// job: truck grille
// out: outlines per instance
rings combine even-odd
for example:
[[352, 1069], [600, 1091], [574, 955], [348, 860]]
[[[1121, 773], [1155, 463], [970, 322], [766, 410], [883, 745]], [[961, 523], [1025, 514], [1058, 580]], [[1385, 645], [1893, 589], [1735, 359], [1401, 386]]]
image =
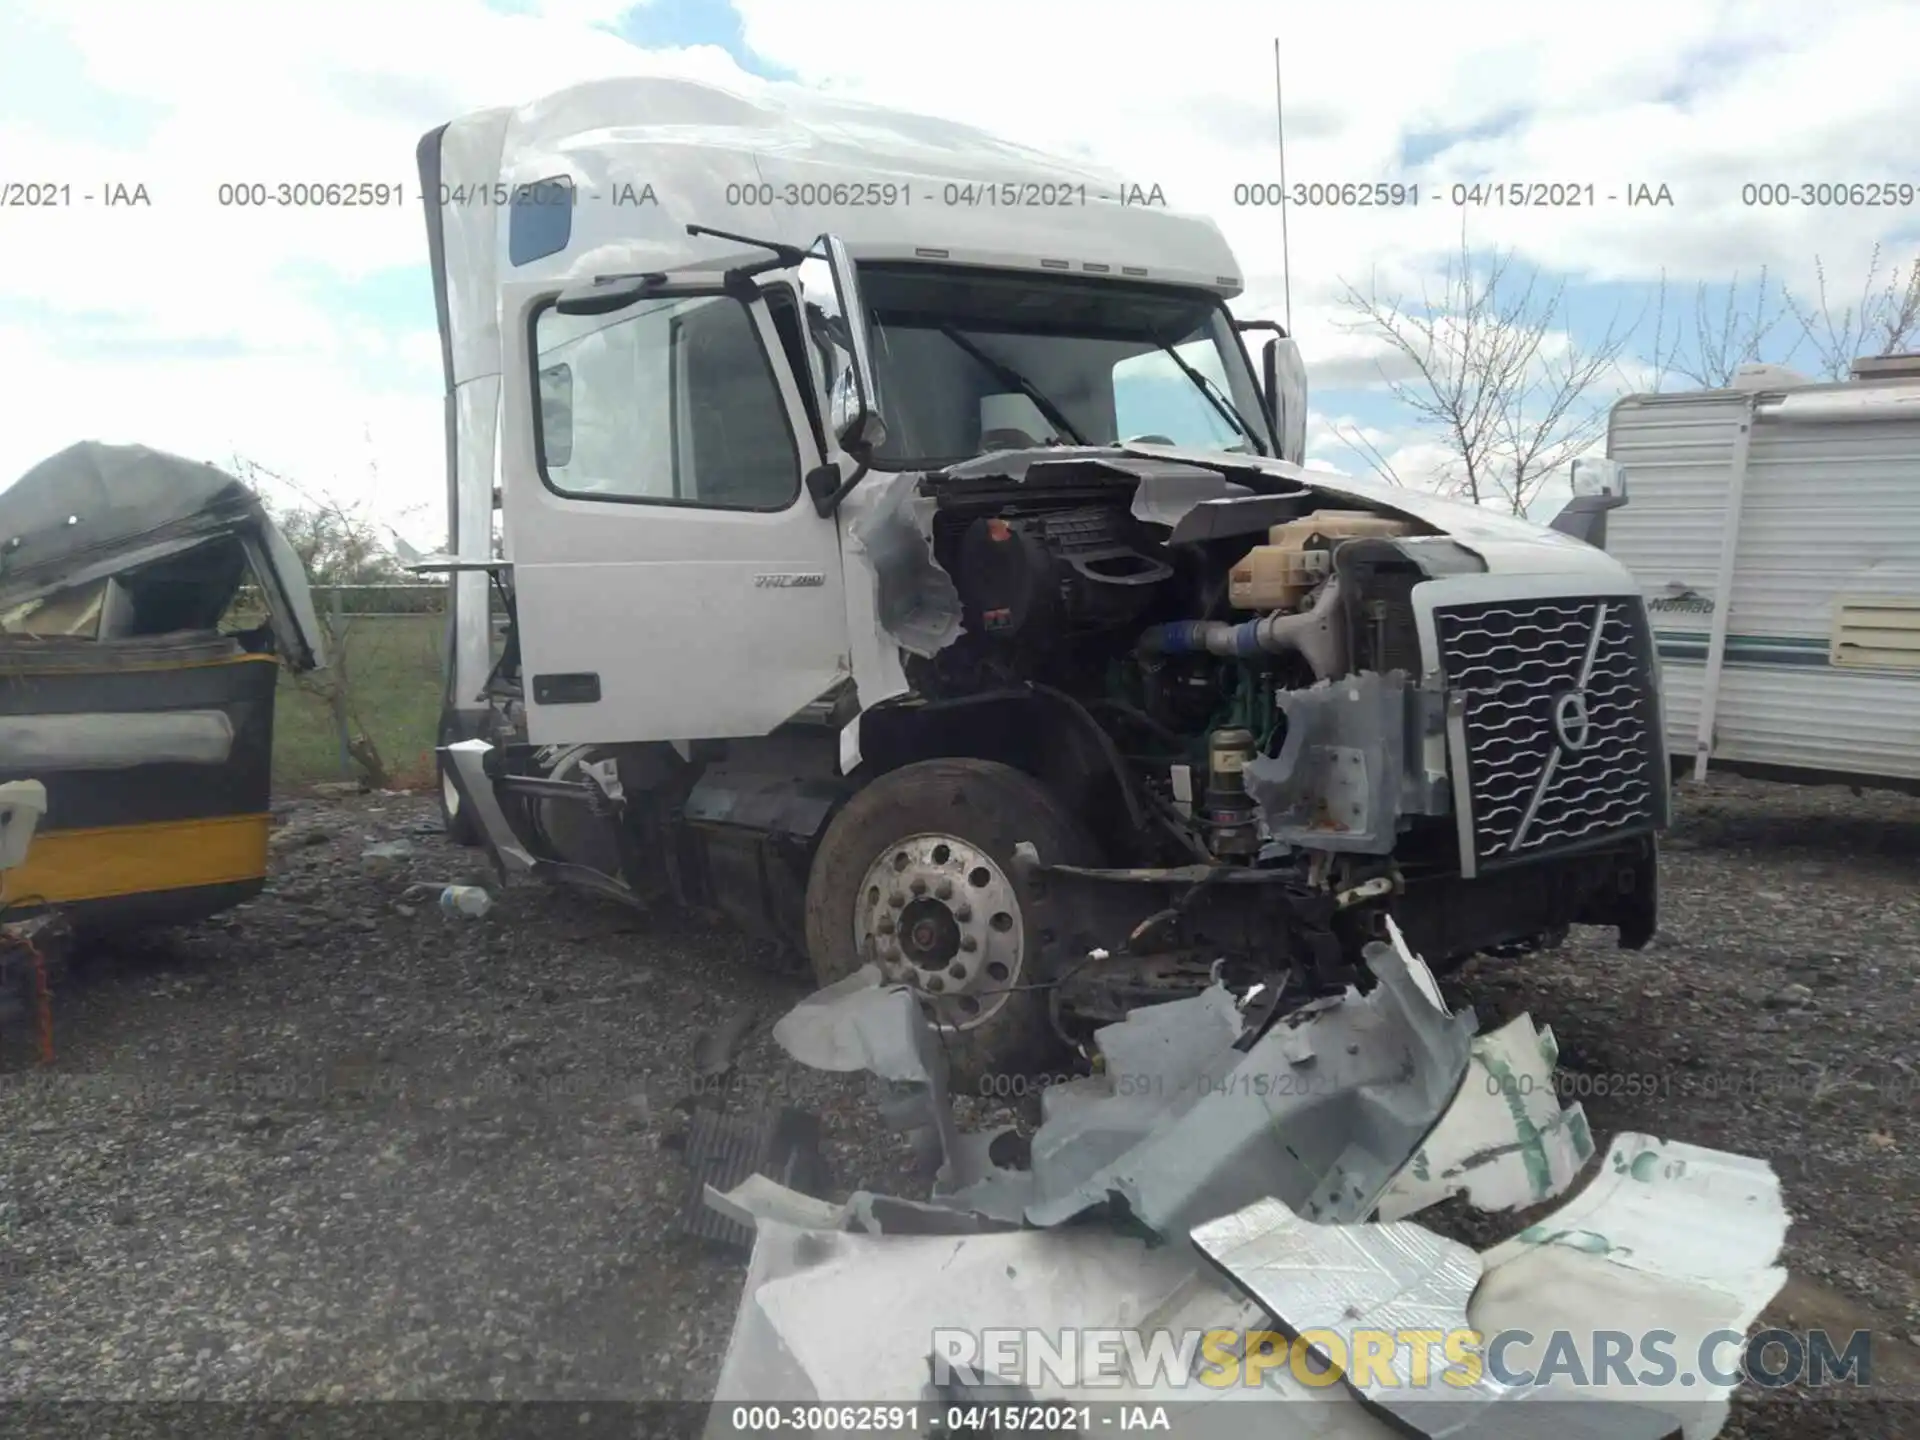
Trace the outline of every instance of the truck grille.
[[1456, 795], [1471, 823], [1472, 869], [1478, 871], [1654, 828], [1662, 822], [1665, 759], [1658, 732], [1658, 706], [1650, 635], [1639, 598], [1609, 596], [1511, 600], [1435, 608], [1442, 671], [1460, 706], [1455, 736]]

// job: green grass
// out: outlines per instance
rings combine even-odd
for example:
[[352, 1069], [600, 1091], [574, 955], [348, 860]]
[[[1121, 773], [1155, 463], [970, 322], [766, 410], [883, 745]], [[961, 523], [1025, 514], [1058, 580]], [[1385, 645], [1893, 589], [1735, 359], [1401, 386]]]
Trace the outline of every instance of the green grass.
[[[444, 619], [441, 615], [349, 617], [345, 623], [344, 643], [333, 648], [344, 651], [350, 714], [354, 722], [371, 737], [395, 785], [423, 785], [432, 781], [434, 739], [441, 706]], [[342, 757], [338, 735], [325, 698], [283, 670], [276, 705], [273, 782], [276, 795], [285, 795], [319, 782], [355, 778], [358, 769]], [[331, 683], [335, 670], [311, 677], [321, 685]]]

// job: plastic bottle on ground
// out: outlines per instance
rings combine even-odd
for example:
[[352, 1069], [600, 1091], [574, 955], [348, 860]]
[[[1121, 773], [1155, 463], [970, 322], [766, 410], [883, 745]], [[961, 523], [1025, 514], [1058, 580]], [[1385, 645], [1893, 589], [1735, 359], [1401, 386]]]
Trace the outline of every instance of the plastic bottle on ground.
[[466, 918], [479, 918], [485, 915], [492, 906], [492, 898], [487, 890], [479, 886], [461, 885], [449, 885], [443, 889], [439, 900], [441, 910], [448, 915]]

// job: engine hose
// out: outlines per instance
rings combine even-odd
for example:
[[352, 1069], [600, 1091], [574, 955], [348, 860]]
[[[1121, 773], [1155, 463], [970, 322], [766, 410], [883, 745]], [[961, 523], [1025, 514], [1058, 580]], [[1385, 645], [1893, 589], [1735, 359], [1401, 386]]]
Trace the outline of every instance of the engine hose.
[[1250, 656], [1262, 653], [1254, 633], [1258, 620], [1239, 625], [1218, 621], [1186, 621], [1169, 623], [1149, 628], [1140, 637], [1139, 647], [1148, 653], [1170, 655], [1208, 653], [1225, 656]]
[[1139, 637], [1138, 647], [1143, 653], [1164, 655], [1205, 654], [1231, 658], [1251, 658], [1268, 654], [1297, 653], [1307, 660], [1318, 678], [1324, 679], [1345, 670], [1339, 627], [1335, 623], [1339, 586], [1337, 577], [1323, 586], [1311, 609], [1302, 613], [1269, 615], [1237, 624], [1221, 621], [1177, 621], [1150, 627]]

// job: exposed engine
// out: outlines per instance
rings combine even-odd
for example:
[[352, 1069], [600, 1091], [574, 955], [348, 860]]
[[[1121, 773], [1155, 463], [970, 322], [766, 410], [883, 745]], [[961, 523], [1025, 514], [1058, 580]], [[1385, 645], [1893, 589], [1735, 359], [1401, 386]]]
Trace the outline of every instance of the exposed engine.
[[1085, 486], [1039, 496], [1021, 486], [948, 484], [939, 487], [934, 556], [957, 584], [967, 633], [915, 678], [921, 693], [938, 696], [974, 695], [998, 685], [1039, 683], [1070, 695], [1098, 719], [1143, 785], [1213, 859], [1246, 862], [1262, 849], [1258, 815], [1241, 776], [1250, 761], [1277, 753], [1287, 734], [1283, 695], [1366, 668], [1419, 672], [1407, 589], [1420, 576], [1408, 566], [1374, 568], [1362, 584], [1334, 562], [1347, 542], [1389, 540], [1421, 533], [1415, 521], [1359, 510], [1312, 509], [1303, 497], [1292, 517], [1193, 540], [1132, 516], [1130, 486]]

